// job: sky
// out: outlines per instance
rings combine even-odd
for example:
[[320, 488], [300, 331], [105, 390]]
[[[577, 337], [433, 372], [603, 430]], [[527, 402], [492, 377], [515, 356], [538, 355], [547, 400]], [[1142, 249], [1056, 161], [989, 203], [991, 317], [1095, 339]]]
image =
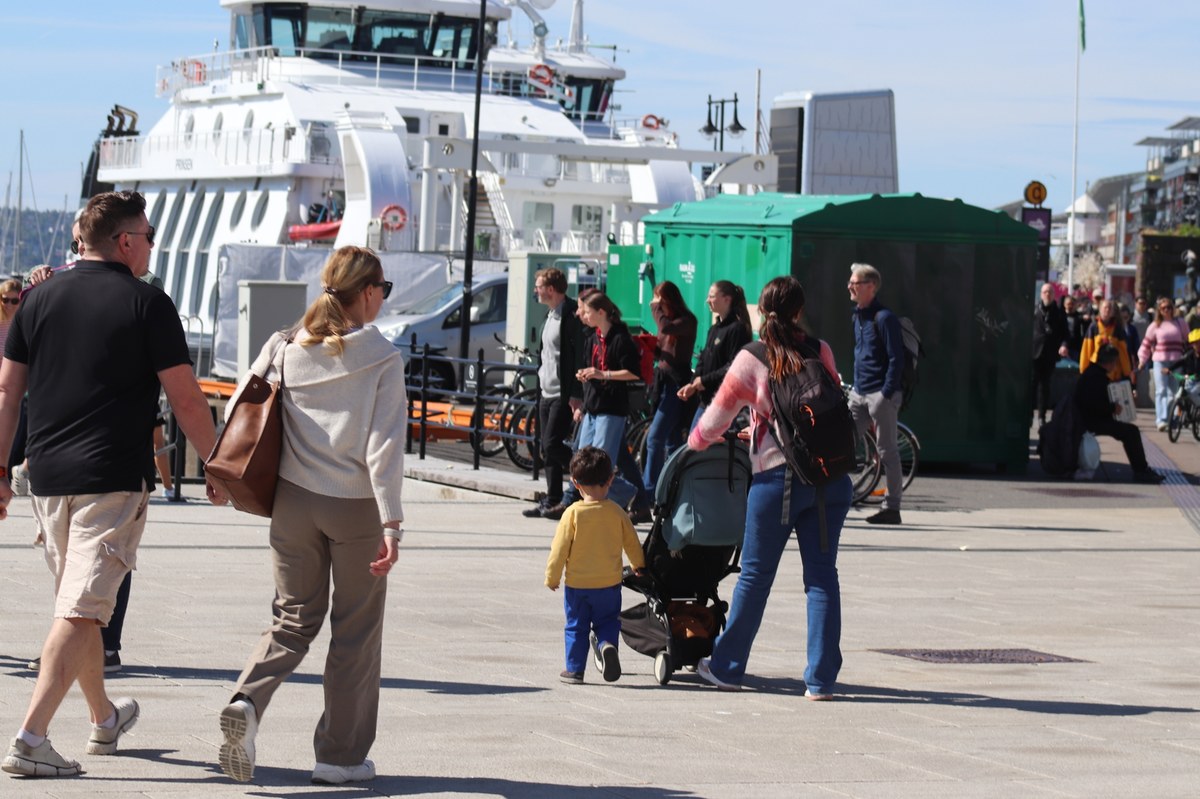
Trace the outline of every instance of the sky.
[[[739, 121], [752, 128], [757, 70], [761, 70], [761, 101], [766, 117], [774, 97], [794, 91], [828, 92], [888, 88], [895, 93], [900, 189], [991, 208], [1020, 199], [1027, 182], [1038, 179], [1048, 187], [1047, 206], [1063, 211], [1071, 202], [1078, 0], [924, 0], [914, 4], [887, 0], [744, 0], [736, 4], [711, 0], [587, 0], [584, 25], [591, 43], [618, 47], [606, 50], [628, 72], [615, 99], [626, 119], [652, 113], [668, 119], [684, 148], [713, 147], [698, 131], [705, 124], [706, 97], [739, 97]], [[0, 29], [7, 31], [0, 55], [0, 175], [16, 200], [19, 131], [24, 129], [33, 189], [26, 183], [24, 206], [48, 209], [77, 206], [81, 168], [114, 102], [139, 111], [143, 131], [166, 111], [166, 101], [154, 98], [155, 67], [182, 57], [229, 48], [229, 14], [214, 0], [56, 0], [43, 4], [6, 2], [0, 10]], [[1171, 0], [1086, 0], [1086, 49], [1080, 59], [1077, 193], [1098, 178], [1143, 170], [1148, 151], [1133, 144], [1188, 115], [1200, 116], [1200, 3]], [[542, 13], [550, 28], [549, 42], [568, 36], [572, 0], [560, 0]], [[521, 43], [529, 42], [529, 26], [520, 11], [514, 9], [514, 34]], [[726, 140], [726, 149], [752, 149], [751, 135]]]

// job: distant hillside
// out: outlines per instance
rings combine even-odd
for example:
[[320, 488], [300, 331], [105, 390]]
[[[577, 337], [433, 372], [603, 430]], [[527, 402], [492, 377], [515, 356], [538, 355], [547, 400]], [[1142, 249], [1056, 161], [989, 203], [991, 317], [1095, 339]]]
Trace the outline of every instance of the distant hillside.
[[34, 267], [43, 263], [58, 265], [64, 263], [69, 252], [70, 236], [70, 227], [74, 213], [60, 210], [43, 211], [23, 210], [19, 216], [19, 230], [20, 246], [14, 266], [14, 228], [18, 218], [14, 208], [0, 208], [0, 275], [26, 274]]

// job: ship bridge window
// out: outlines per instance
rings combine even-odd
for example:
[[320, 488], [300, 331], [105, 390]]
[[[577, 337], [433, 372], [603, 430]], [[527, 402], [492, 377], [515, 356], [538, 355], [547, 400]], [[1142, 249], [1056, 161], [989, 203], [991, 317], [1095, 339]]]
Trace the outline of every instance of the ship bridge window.
[[331, 51], [351, 51], [355, 28], [353, 19], [354, 11], [348, 8], [323, 8], [309, 7], [307, 14], [304, 36], [304, 48]]
[[598, 234], [602, 231], [603, 210], [601, 206], [581, 205], [572, 205], [571, 231]]
[[570, 96], [562, 99], [560, 103], [567, 116], [573, 119], [584, 121], [601, 121], [607, 111], [613, 88], [613, 81], [605, 79], [589, 79], [567, 76], [565, 82], [570, 91]]

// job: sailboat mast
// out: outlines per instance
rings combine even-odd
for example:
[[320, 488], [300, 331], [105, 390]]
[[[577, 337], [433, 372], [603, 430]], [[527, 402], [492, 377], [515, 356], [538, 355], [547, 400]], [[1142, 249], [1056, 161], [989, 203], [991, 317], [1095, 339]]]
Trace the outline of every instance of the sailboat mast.
[[23, 204], [23, 174], [25, 150], [23, 129], [21, 129], [19, 140], [19, 173], [17, 202], [14, 220], [14, 246], [12, 260], [12, 274], [19, 273], [19, 262], [21, 242], [21, 233], [22, 219], [21, 215]]

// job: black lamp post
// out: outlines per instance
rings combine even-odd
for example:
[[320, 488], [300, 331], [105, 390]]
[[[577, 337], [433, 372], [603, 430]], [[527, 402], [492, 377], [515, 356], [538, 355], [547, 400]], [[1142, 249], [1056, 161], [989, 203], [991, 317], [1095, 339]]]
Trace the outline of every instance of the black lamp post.
[[[735, 92], [732, 98], [714, 100], [710, 94], [707, 101], [708, 108], [706, 125], [699, 130], [709, 139], [714, 139], [714, 151], [723, 151], [725, 134], [727, 133], [734, 138], [740, 137], [746, 129], [739, 121], [737, 112], [738, 100]], [[727, 127], [725, 124], [725, 106], [731, 103], [733, 107], [733, 120]], [[713, 109], [715, 105], [717, 108], [716, 125], [714, 119]]]

